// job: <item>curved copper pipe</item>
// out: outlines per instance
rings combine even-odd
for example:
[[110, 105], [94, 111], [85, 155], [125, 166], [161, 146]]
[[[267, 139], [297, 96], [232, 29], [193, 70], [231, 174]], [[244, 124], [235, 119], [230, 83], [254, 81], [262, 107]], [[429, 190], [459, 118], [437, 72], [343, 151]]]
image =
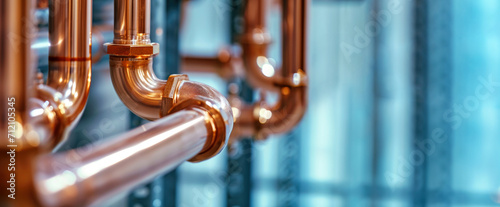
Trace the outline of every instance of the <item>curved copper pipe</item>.
[[[282, 24], [283, 36], [283, 65], [281, 71], [276, 77], [281, 77], [273, 80], [281, 80], [277, 82], [267, 81], [272, 79], [259, 79], [263, 84], [267, 84], [268, 88], [276, 87], [279, 91], [280, 101], [270, 108], [262, 101], [250, 106], [246, 105], [238, 99], [231, 98], [235, 113], [235, 129], [232, 135], [233, 138], [257, 135], [257, 139], [261, 139], [270, 134], [279, 134], [291, 130], [301, 119], [305, 112], [307, 104], [307, 92], [306, 59], [306, 30], [307, 0], [291, 0], [289, 1], [283, 1], [283, 20]], [[258, 73], [255, 77], [260, 77], [262, 71], [257, 71], [248, 68], [250, 74]], [[253, 11], [248, 11], [251, 7], [247, 7], [247, 13]]]
[[244, 33], [240, 40], [243, 51], [243, 60], [246, 72], [246, 77], [252, 86], [270, 91], [278, 91], [283, 87], [294, 87], [302, 85], [306, 85], [306, 80], [301, 80], [300, 82], [294, 81], [293, 74], [282, 72], [271, 64], [267, 56], [267, 50], [271, 40], [270, 34], [267, 31], [265, 22], [266, 20], [266, 10], [268, 1], [264, 0], [257, 0], [253, 1], [246, 1], [245, 16], [245, 22]]
[[[31, 127], [37, 129], [41, 129], [36, 131], [41, 143], [45, 144], [50, 148], [55, 146], [65, 139], [69, 132], [76, 124], [80, 118], [87, 101], [91, 78], [91, 24], [92, 18], [91, 14], [92, 0], [52, 0], [49, 4], [50, 13], [49, 20], [49, 39], [50, 43], [49, 54], [49, 71], [47, 85], [41, 84], [37, 86], [37, 98], [40, 100], [32, 100], [35, 102], [44, 102], [42, 106], [40, 103], [34, 105], [40, 106], [31, 109], [30, 114], [38, 115], [40, 118], [31, 117], [37, 121]], [[40, 109], [44, 113], [39, 113]]]
[[[16, 51], [21, 53], [11, 53], [17, 56], [11, 60], [19, 63], [23, 62], [22, 65], [9, 65], [13, 68], [24, 68], [15, 72], [21, 76], [12, 76], [17, 81], [6, 88], [11, 88], [15, 85], [16, 90], [24, 91], [24, 95], [15, 95], [18, 102], [17, 109], [19, 128], [23, 129], [22, 136], [18, 144], [20, 148], [26, 148], [42, 146], [47, 149], [51, 149], [63, 139], [78, 120], [84, 108], [87, 99], [90, 82], [90, 58], [91, 36], [90, 32], [92, 0], [72, 1], [55, 0], [50, 2], [50, 34], [49, 38], [51, 42], [49, 62], [49, 72], [48, 85], [40, 84], [36, 85], [32, 84], [34, 68], [30, 65], [31, 59], [31, 46], [24, 47], [32, 42], [30, 40], [35, 33], [33, 25], [25, 27], [18, 26], [22, 32], [19, 36], [23, 47], [17, 47]], [[27, 19], [33, 12], [32, 0], [27, 3], [23, 1], [23, 8], [26, 8], [26, 13], [16, 13], [23, 16], [22, 18], [11, 18], [15, 19]], [[32, 91], [32, 87], [36, 87], [36, 92]], [[13, 10], [22, 11], [21, 7]]]
[[[176, 111], [194, 106], [201, 106], [211, 113], [210, 120], [214, 123], [213, 136], [199, 155], [191, 161], [200, 161], [214, 156], [220, 152], [225, 146], [233, 125], [233, 118], [231, 108], [223, 95], [206, 85], [189, 81], [186, 75], [171, 75], [168, 80], [160, 80], [155, 76], [152, 66], [152, 57], [159, 52], [158, 44], [150, 42], [149, 36], [150, 0], [115, 0], [115, 6], [115, 30], [115, 38], [112, 43], [106, 43], [107, 52], [110, 56], [110, 69], [113, 85], [119, 97], [132, 112], [145, 119], [155, 120]], [[116, 15], [123, 15], [117, 18]]]
[[149, 120], [155, 120], [161, 118], [160, 112], [163, 90], [167, 81], [158, 79], [154, 73], [152, 66], [152, 57], [148, 58], [128, 58], [124, 57], [110, 56], [110, 67], [111, 79], [116, 92], [124, 104], [135, 114], [142, 118]]

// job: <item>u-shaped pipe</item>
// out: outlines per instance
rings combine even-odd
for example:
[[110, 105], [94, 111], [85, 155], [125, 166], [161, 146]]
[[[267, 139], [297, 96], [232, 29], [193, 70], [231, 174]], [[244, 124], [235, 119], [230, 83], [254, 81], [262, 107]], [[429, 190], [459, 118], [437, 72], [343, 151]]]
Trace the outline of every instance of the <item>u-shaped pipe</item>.
[[241, 43], [244, 49], [243, 56], [245, 63], [246, 74], [251, 84], [255, 87], [278, 92], [280, 96], [279, 101], [273, 106], [266, 105], [263, 101], [259, 101], [253, 105], [246, 105], [239, 99], [233, 98], [231, 103], [237, 112], [235, 116], [235, 127], [232, 137], [236, 138], [256, 135], [256, 139], [262, 139], [271, 134], [277, 134], [286, 132], [290, 130], [298, 124], [305, 112], [307, 105], [307, 93], [306, 58], [306, 21], [308, 5], [308, 0], [284, 0], [282, 3], [282, 31], [283, 35], [282, 50], [282, 66], [281, 70], [276, 72], [269, 63], [265, 55], [268, 42], [266, 39], [268, 35], [263, 34], [264, 29], [265, 13], [264, 0], [258, 0], [254, 1], [247, 1], [247, 5], [245, 15], [246, 24], [245, 29], [246, 33], [243, 38]]

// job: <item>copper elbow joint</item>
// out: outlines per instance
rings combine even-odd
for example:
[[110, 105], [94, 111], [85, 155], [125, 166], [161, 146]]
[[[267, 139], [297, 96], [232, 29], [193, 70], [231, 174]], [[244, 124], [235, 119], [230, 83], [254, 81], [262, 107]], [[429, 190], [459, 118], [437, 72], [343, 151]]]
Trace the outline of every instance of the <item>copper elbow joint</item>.
[[110, 58], [111, 73], [113, 84], [118, 95], [125, 104], [132, 112], [141, 117], [151, 120], [155, 120], [181, 110], [194, 107], [206, 111], [208, 115], [205, 119], [208, 126], [206, 143], [201, 152], [189, 161], [197, 162], [208, 159], [216, 155], [226, 146], [233, 127], [233, 116], [231, 108], [226, 98], [221, 94], [210, 86], [200, 83], [194, 82], [189, 80], [187, 75], [171, 75], [166, 82], [157, 78], [152, 71], [152, 62], [151, 58], [123, 58], [112, 56]]
[[233, 127], [233, 117], [231, 108], [226, 98], [221, 94], [210, 86], [200, 83], [189, 81], [188, 75], [171, 75], [167, 81], [158, 79], [155, 75], [152, 68], [152, 56], [155, 54], [145, 53], [139, 54], [139, 56], [129, 56], [122, 53], [116, 55], [116, 50], [110, 50], [110, 46], [115, 47], [120, 47], [120, 44], [108, 44], [108, 54], [110, 54], [110, 62], [111, 76], [114, 87], [118, 95], [123, 102], [132, 112], [141, 117], [148, 120], [155, 120], [181, 110], [189, 108], [198, 108], [207, 112], [206, 123], [208, 125], [207, 140], [202, 150], [194, 157], [189, 161], [196, 162], [206, 160], [216, 155], [226, 146]]

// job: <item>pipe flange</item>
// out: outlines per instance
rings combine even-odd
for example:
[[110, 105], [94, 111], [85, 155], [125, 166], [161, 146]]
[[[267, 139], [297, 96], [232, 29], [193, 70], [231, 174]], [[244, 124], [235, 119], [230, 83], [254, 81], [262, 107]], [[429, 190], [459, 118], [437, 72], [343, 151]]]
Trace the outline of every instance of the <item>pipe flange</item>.
[[205, 144], [202, 150], [196, 155], [187, 161], [194, 162], [200, 162], [211, 158], [220, 153], [227, 145], [229, 137], [226, 133], [226, 124], [219, 108], [213, 107], [219, 105], [213, 101], [203, 97], [199, 97], [196, 99], [188, 99], [174, 105], [168, 112], [168, 115], [184, 109], [191, 108], [198, 108], [207, 114], [206, 121], [208, 133], [207, 139]]
[[184, 74], [172, 74], [168, 78], [164, 88], [162, 100], [162, 106], [160, 110], [160, 116], [164, 116], [168, 114], [169, 110], [174, 107], [174, 100], [177, 94], [177, 91], [181, 82], [184, 81], [189, 80], [188, 76]]
[[140, 44], [124, 44], [105, 43], [104, 48], [107, 54], [115, 56], [153, 56], [159, 54], [160, 50], [160, 47], [158, 43]]

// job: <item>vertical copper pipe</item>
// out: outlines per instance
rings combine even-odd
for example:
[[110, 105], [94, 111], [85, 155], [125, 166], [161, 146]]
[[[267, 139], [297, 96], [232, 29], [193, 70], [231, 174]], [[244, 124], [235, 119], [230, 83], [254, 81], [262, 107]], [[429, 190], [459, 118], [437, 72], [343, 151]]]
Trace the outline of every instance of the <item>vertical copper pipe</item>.
[[50, 43], [49, 56], [52, 60], [85, 60], [91, 57], [91, 47], [92, 5], [92, 0], [49, 0], [49, 39]]
[[250, 136], [256, 134], [258, 139], [264, 138], [268, 135], [282, 133], [290, 130], [300, 121], [305, 112], [307, 104], [307, 90], [306, 61], [306, 31], [308, 0], [285, 0], [282, 4], [282, 22], [283, 42], [282, 46], [283, 64], [281, 71], [279, 84], [273, 86], [278, 86], [280, 97], [279, 101], [276, 105], [269, 107], [263, 103], [258, 102], [253, 106], [247, 106], [237, 99], [232, 102], [234, 110], [238, 111], [238, 116], [235, 116], [235, 129], [232, 137]]
[[[32, 86], [33, 88], [34, 59], [30, 49], [32, 39], [36, 33], [33, 17], [34, 11], [34, 1], [22, 0], [17, 1], [0, 1], [0, 82], [1, 86], [0, 95], [1, 99], [0, 106], [2, 111], [0, 119], [0, 131], [3, 136], [0, 142], [0, 147], [1, 151], [4, 155], [11, 150], [15, 150], [15, 165], [17, 171], [8, 170], [8, 168], [0, 171], [0, 177], [5, 178], [10, 178], [15, 173], [15, 200], [7, 197], [11, 192], [8, 188], [12, 187], [11, 183], [5, 182], [1, 182], [0, 187], [5, 190], [6, 194], [0, 198], [0, 205], [11, 206], [29, 206], [36, 202], [34, 199], [33, 184], [31, 174], [31, 162], [36, 152], [33, 147], [28, 149], [22, 147], [30, 140], [26, 139], [29, 130], [26, 130], [29, 119], [29, 99], [33, 93]], [[7, 167], [11, 162], [11, 156], [2, 156], [0, 159], [0, 164]], [[10, 142], [8, 138], [13, 138], [14, 142]], [[15, 109], [10, 111], [8, 108]]]
[[111, 140], [93, 144], [86, 151], [72, 150], [64, 153], [44, 156], [37, 160], [36, 185], [39, 199], [44, 206], [62, 206], [87, 205], [102, 201], [120, 192], [131, 190], [134, 186], [152, 179], [161, 172], [168, 172], [184, 161], [191, 158], [200, 152], [203, 148], [207, 139], [207, 134], [211, 133], [212, 127], [207, 120], [208, 113], [204, 109], [195, 107], [185, 109], [153, 122], [146, 124], [117, 137]]
[[[10, 97], [15, 99], [9, 102], [14, 103], [15, 113], [16, 129], [19, 136], [23, 134], [22, 130], [27, 121], [26, 113], [28, 105], [28, 98], [33, 94], [31, 90], [34, 70], [33, 59], [30, 46], [33, 35], [36, 34], [33, 23], [33, 9], [34, 5], [32, 1], [0, 1], [0, 75], [2, 87], [1, 94], [2, 100], [0, 103], [2, 110], [1, 124], [0, 128], [3, 135], [7, 135], [7, 130], [8, 122], [7, 117], [8, 113], [14, 111], [8, 111], [7, 101]], [[7, 145], [8, 138], [0, 140], [3, 147]]]
[[146, 44], [150, 43], [150, 13], [151, 5], [150, 0], [115, 0], [114, 9], [115, 14], [114, 17], [114, 43], [119, 44]]

